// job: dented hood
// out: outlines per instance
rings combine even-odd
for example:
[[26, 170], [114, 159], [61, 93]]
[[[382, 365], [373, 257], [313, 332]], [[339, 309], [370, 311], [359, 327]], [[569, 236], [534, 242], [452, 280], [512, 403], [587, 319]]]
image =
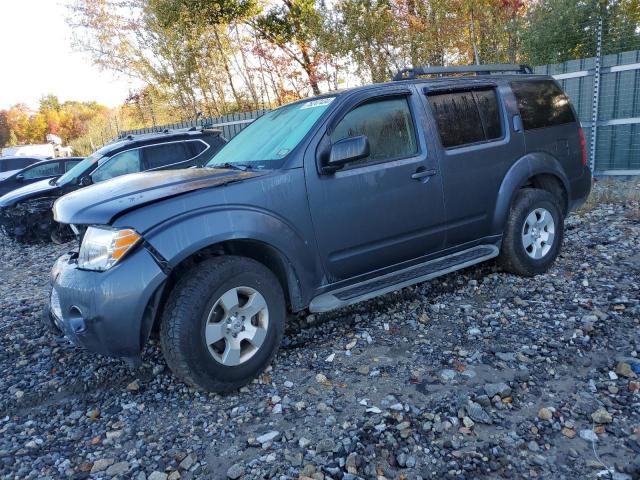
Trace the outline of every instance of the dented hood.
[[53, 209], [55, 219], [59, 222], [69, 224], [107, 224], [120, 214], [150, 203], [196, 190], [221, 186], [226, 184], [264, 175], [265, 171], [243, 171], [224, 169], [196, 168], [180, 170], [167, 170], [125, 175], [78, 190], [62, 197], [55, 202]]

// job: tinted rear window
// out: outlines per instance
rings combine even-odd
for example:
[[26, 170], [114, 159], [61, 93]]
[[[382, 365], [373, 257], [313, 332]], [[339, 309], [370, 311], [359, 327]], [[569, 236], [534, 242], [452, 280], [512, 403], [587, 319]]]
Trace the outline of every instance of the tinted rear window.
[[502, 129], [497, 98], [494, 89], [465, 91], [437, 94], [430, 94], [428, 98], [440, 135], [443, 146], [448, 148], [493, 140], [502, 137]]
[[576, 122], [568, 98], [560, 88], [552, 80], [542, 80], [540, 81], [519, 81], [511, 82], [511, 87], [516, 97], [524, 128], [526, 130], [548, 127], [572, 122]]
[[145, 148], [144, 150], [148, 169], [160, 168], [169, 165], [185, 161], [189, 155], [187, 153], [183, 142], [171, 142], [173, 143], [161, 144]]
[[40, 160], [36, 159], [25, 157], [27, 158], [18, 158], [0, 159], [0, 171], [3, 172], [22, 169]]
[[190, 158], [194, 158], [200, 154], [207, 148], [206, 144], [200, 141], [188, 141], [190, 142], [186, 142], [186, 145], [189, 150], [190, 156]]

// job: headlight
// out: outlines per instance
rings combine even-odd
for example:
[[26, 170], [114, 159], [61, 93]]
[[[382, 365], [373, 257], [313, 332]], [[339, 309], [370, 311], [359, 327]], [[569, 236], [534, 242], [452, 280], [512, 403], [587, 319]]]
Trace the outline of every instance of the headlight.
[[131, 229], [114, 229], [107, 227], [88, 227], [85, 233], [80, 249], [78, 257], [78, 267], [83, 269], [101, 271], [107, 270], [117, 263], [130, 250], [136, 245], [141, 238], [139, 234]]

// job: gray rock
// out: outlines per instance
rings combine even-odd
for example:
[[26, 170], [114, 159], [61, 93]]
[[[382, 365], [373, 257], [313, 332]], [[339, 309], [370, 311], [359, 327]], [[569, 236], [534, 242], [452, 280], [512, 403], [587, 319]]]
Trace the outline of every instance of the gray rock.
[[168, 475], [166, 473], [157, 471], [153, 471], [147, 478], [147, 480], [167, 480]]
[[196, 461], [197, 457], [193, 454], [189, 454], [180, 462], [179, 467], [184, 470], [188, 470], [193, 466]]
[[226, 473], [227, 477], [228, 478], [232, 480], [236, 480], [243, 476], [245, 472], [245, 468], [242, 464], [237, 463], [235, 464], [234, 464], [228, 469]]
[[115, 463], [108, 467], [106, 471], [106, 475], [110, 476], [123, 475], [130, 470], [130, 466], [129, 462], [124, 461], [122, 462]]
[[457, 373], [453, 370], [449, 369], [445, 369], [441, 371], [440, 370], [439, 375], [440, 379], [446, 382], [450, 382], [451, 381], [455, 378], [456, 374]]
[[91, 473], [93, 473], [100, 472], [105, 470], [114, 463], [113, 459], [108, 458], [106, 459], [99, 459], [94, 462], [92, 467], [91, 469]]
[[496, 352], [495, 355], [499, 360], [506, 362], [512, 362], [516, 360], [516, 356], [515, 353], [511, 352]]
[[484, 385], [484, 391], [489, 398], [495, 397], [493, 396], [498, 395], [503, 398], [511, 395], [511, 389], [506, 383], [502, 382], [500, 383], [491, 383]]
[[492, 424], [492, 420], [488, 413], [484, 411], [481, 405], [472, 401], [468, 401], [466, 408], [467, 414], [474, 422], [488, 424]]
[[584, 429], [579, 431], [579, 437], [588, 442], [594, 442], [598, 441], [598, 439], [597, 435], [593, 430], [589, 429]]
[[256, 440], [258, 443], [262, 444], [276, 440], [279, 437], [280, 433], [279, 431], [270, 431], [257, 437]]
[[316, 445], [316, 452], [319, 453], [329, 452], [332, 451], [335, 446], [335, 441], [329, 438], [326, 438], [322, 440]]

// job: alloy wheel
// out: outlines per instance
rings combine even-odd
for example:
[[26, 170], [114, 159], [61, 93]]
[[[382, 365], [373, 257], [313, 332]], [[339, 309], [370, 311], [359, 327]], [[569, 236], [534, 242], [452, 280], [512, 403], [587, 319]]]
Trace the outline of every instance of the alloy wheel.
[[241, 286], [230, 289], [215, 302], [208, 316], [204, 333], [205, 339], [209, 352], [216, 361], [226, 366], [237, 366], [247, 361], [260, 349], [267, 335], [269, 320], [268, 306], [262, 294], [253, 288], [245, 286]]
[[552, 214], [544, 208], [535, 208], [525, 219], [522, 231], [522, 243], [528, 256], [534, 259], [538, 260], [546, 256], [551, 249], [555, 238], [555, 224]]

